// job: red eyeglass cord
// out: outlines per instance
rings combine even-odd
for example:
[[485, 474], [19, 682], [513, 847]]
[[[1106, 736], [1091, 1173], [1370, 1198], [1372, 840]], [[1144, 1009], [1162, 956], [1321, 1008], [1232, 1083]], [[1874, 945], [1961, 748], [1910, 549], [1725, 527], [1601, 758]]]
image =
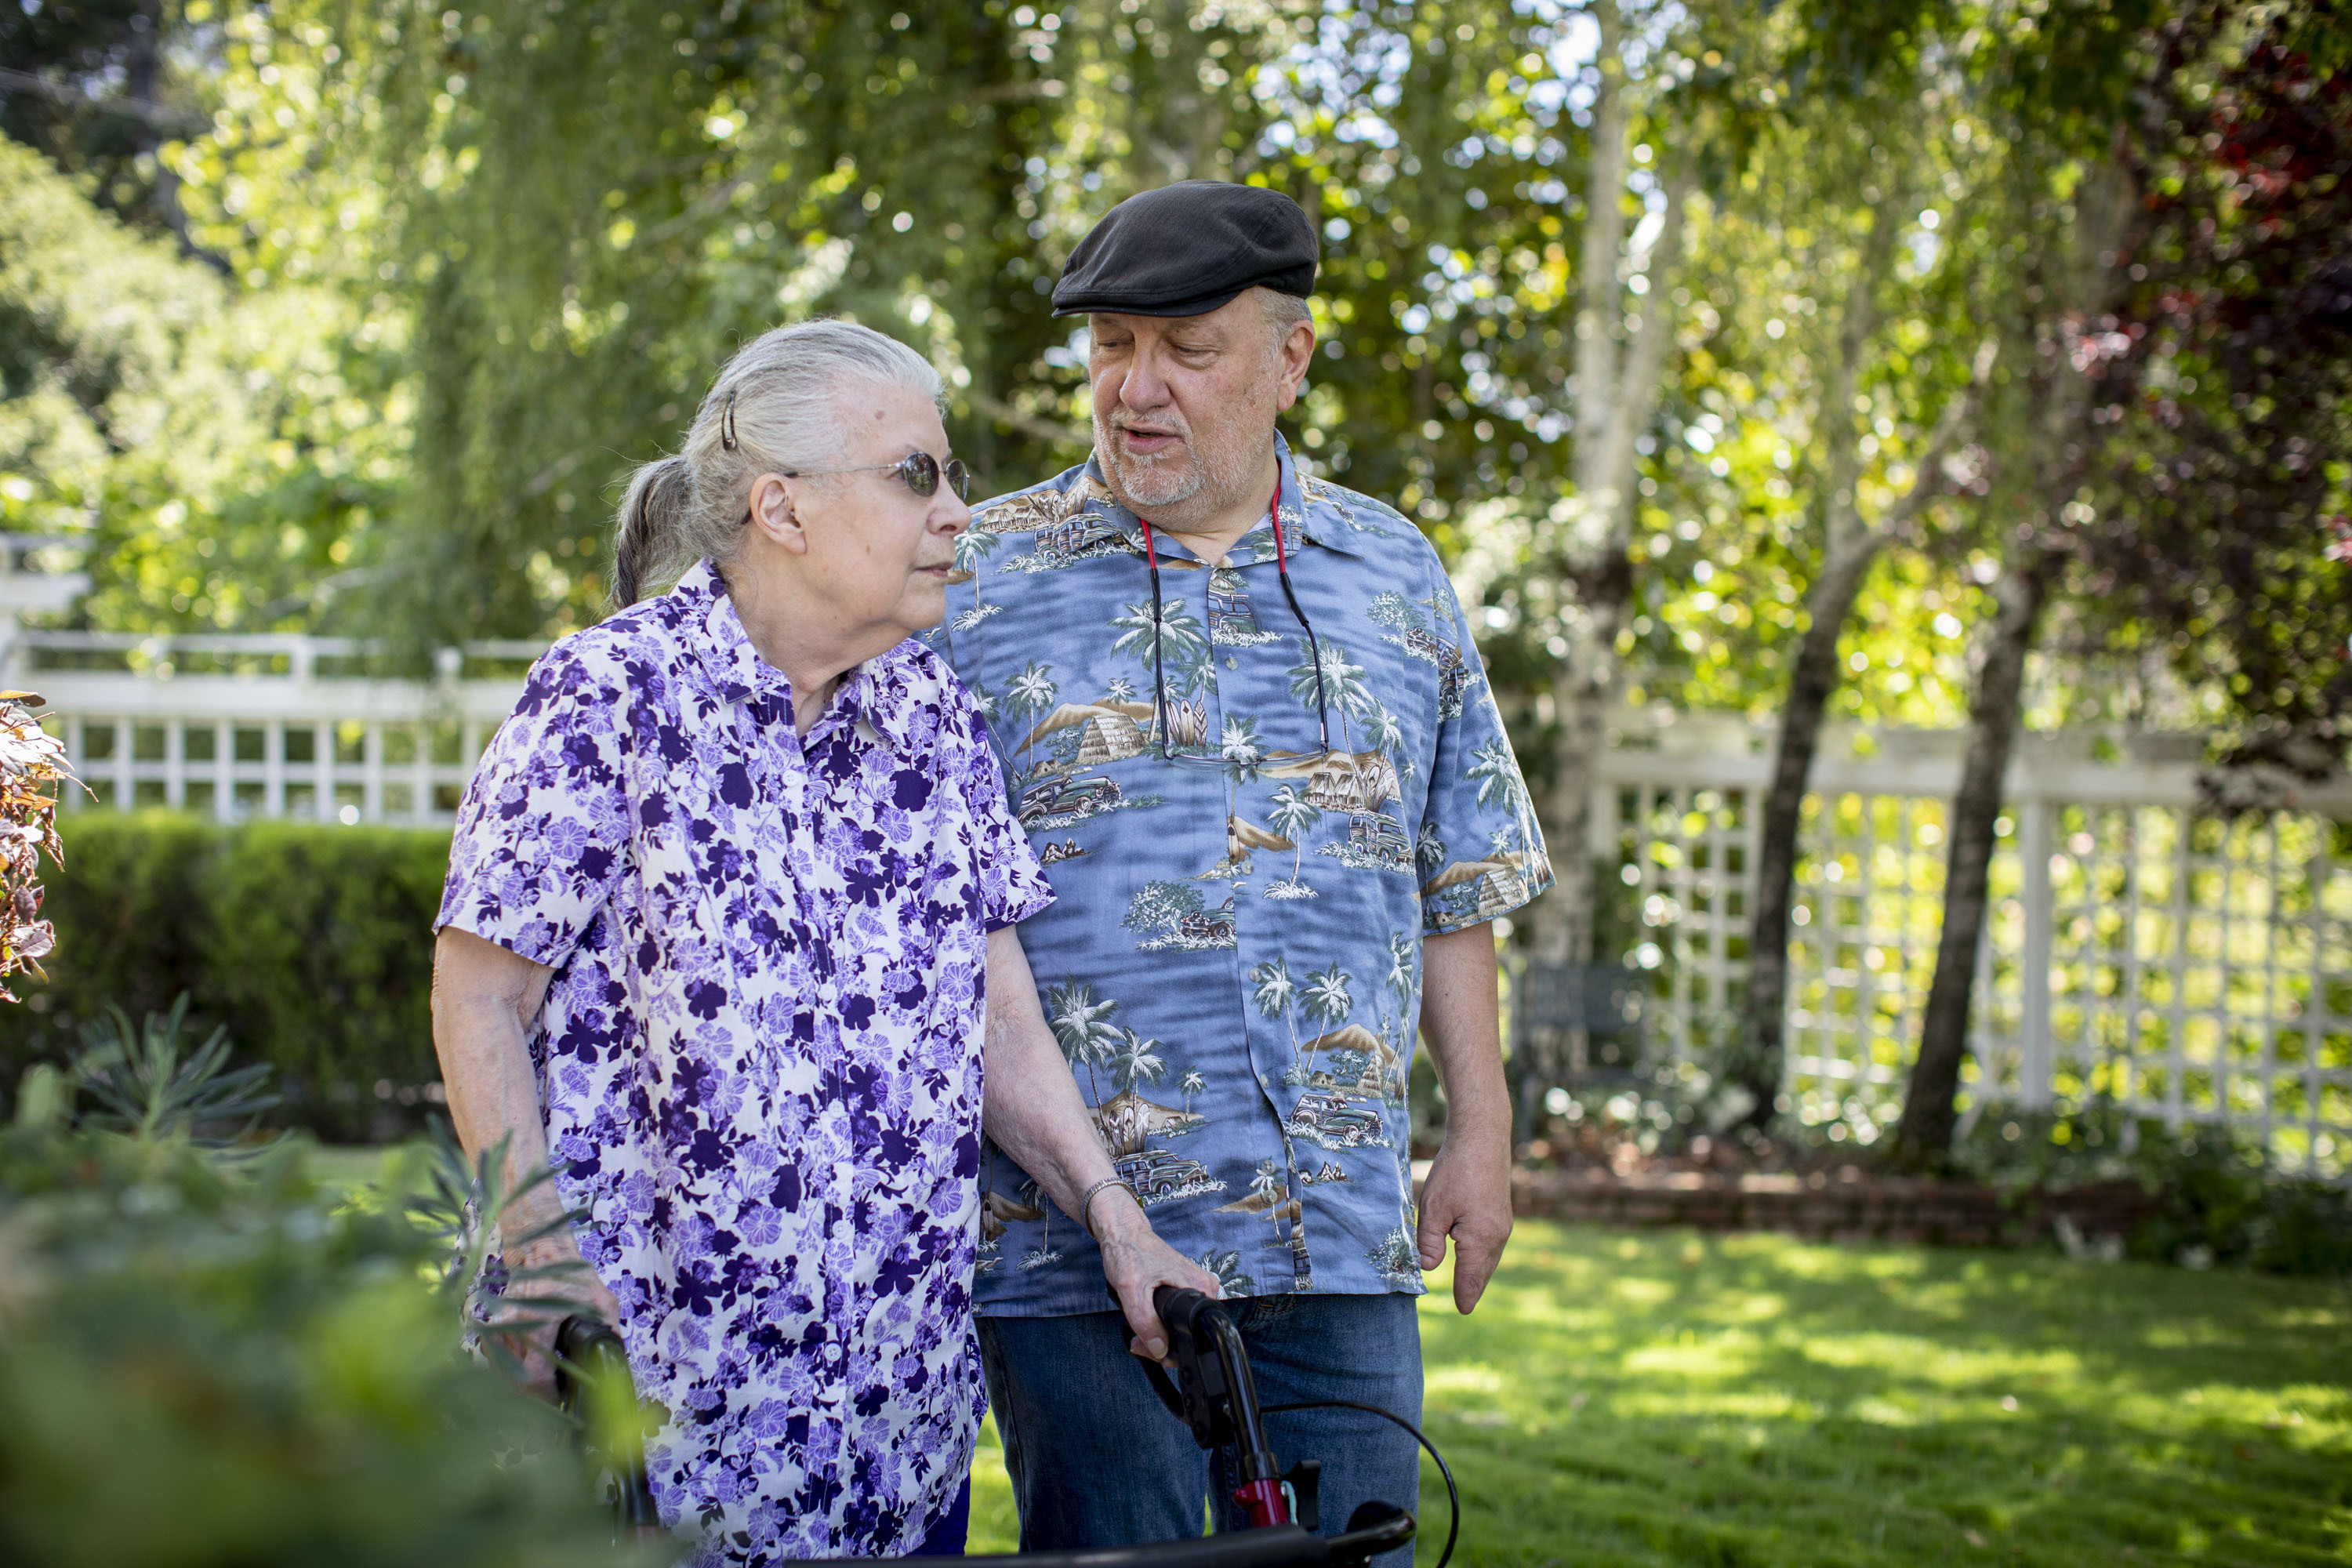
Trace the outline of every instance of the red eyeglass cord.
[[[1279, 479], [1267, 510], [1277, 551], [1277, 572], [1286, 577], [1286, 551], [1279, 522]], [[1138, 515], [1144, 532], [1148, 560], [1152, 570], [1158, 570], [1153, 526], [1149, 520]]]

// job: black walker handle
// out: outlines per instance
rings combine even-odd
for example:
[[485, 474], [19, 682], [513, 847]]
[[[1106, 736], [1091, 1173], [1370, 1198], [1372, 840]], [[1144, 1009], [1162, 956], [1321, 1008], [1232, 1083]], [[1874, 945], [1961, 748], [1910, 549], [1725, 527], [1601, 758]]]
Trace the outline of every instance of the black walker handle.
[[641, 1437], [628, 1438], [619, 1451], [603, 1450], [593, 1416], [596, 1390], [611, 1388], [635, 1403], [635, 1389], [623, 1342], [614, 1329], [597, 1317], [572, 1314], [559, 1322], [554, 1338], [554, 1377], [559, 1406], [581, 1426], [584, 1443], [605, 1462], [612, 1478], [616, 1531], [623, 1539], [662, 1528], [647, 1481]]

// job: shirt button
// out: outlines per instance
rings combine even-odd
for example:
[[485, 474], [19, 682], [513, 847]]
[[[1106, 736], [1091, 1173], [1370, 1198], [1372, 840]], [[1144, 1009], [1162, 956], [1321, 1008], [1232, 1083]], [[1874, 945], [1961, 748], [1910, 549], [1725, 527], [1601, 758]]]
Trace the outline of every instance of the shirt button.
[[1229, 670], [1237, 669], [1237, 659], [1234, 656], [1228, 654], [1224, 659], [1224, 667]]

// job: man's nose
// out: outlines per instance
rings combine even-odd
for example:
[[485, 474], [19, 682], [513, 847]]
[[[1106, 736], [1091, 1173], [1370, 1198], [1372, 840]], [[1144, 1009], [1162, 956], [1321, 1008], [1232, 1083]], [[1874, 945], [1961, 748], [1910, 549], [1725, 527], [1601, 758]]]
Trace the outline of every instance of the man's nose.
[[932, 530], [951, 537], [969, 529], [971, 520], [971, 512], [968, 503], [942, 483], [939, 500], [944, 505], [935, 504], [929, 520]]
[[1167, 383], [1161, 373], [1155, 355], [1146, 349], [1137, 353], [1131, 360], [1120, 384], [1120, 401], [1128, 409], [1139, 411], [1160, 407], [1171, 401]]

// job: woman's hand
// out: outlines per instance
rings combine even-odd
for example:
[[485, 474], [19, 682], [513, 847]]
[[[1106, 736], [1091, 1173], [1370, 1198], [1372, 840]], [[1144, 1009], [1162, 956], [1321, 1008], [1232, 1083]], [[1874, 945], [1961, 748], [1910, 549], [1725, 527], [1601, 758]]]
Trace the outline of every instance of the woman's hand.
[[621, 1321], [620, 1304], [582, 1257], [569, 1230], [508, 1250], [503, 1257], [511, 1276], [531, 1270], [539, 1276], [512, 1285], [503, 1299], [519, 1310], [547, 1321], [533, 1323], [510, 1342], [523, 1362], [526, 1389], [551, 1403], [556, 1400], [554, 1339], [564, 1318], [578, 1315], [596, 1317], [617, 1331]]
[[[434, 1034], [453, 1122], [469, 1158], [504, 1145], [502, 1178], [509, 1193], [549, 1162], [543, 1115], [528, 1042], [554, 972], [454, 925], [443, 929], [436, 941], [432, 996]], [[520, 1194], [500, 1222], [509, 1234], [540, 1234], [535, 1241], [504, 1249], [510, 1278], [553, 1268], [562, 1272], [513, 1281], [506, 1298], [519, 1309], [527, 1302], [553, 1320], [519, 1332], [502, 1331], [523, 1360], [527, 1385], [543, 1397], [553, 1398], [553, 1334], [562, 1317], [576, 1311], [594, 1312], [618, 1327], [619, 1304], [582, 1259], [570, 1225], [558, 1225], [562, 1206], [552, 1184], [542, 1183]]]
[[1137, 1356], [1159, 1363], [1168, 1355], [1168, 1336], [1152, 1300], [1158, 1288], [1164, 1284], [1192, 1289], [1216, 1300], [1223, 1294], [1217, 1278], [1184, 1258], [1157, 1237], [1135, 1198], [1124, 1188], [1108, 1188], [1096, 1197], [1094, 1215], [1106, 1276], [1135, 1335], [1130, 1349]]

